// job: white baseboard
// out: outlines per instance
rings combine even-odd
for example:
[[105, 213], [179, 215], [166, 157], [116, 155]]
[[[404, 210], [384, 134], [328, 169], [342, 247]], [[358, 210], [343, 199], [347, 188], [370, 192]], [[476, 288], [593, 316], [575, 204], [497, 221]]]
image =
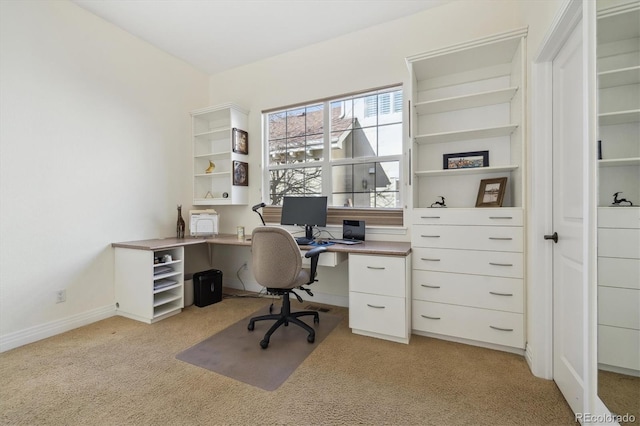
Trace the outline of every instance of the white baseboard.
[[108, 318], [116, 314], [115, 307], [111, 304], [106, 306], [43, 324], [32, 327], [19, 331], [0, 336], [0, 353], [31, 343], [89, 324]]

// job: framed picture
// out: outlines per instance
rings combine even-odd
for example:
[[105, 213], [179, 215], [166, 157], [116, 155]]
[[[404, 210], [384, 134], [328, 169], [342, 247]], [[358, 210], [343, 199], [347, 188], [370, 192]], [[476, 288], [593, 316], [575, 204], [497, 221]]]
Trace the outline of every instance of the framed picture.
[[507, 177], [500, 177], [502, 178], [486, 179], [481, 180], [476, 203], [476, 207], [502, 207], [503, 200], [506, 189], [507, 181]]
[[232, 140], [233, 147], [232, 145], [233, 152], [248, 155], [248, 132], [235, 128], [233, 128], [232, 132], [232, 136], [233, 142]]
[[447, 154], [443, 154], [443, 169], [457, 169], [466, 168], [489, 167], [489, 151], [477, 151], [475, 152], [471, 152]]
[[238, 186], [248, 186], [248, 163], [239, 161], [233, 161], [233, 185]]

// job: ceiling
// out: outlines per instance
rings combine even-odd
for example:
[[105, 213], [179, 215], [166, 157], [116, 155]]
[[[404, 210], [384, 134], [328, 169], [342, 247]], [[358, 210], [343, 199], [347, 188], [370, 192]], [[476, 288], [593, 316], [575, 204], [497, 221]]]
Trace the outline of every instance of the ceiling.
[[208, 74], [213, 74], [389, 21], [413, 14], [451, 0], [72, 0], [78, 5], [168, 53], [183, 60]]

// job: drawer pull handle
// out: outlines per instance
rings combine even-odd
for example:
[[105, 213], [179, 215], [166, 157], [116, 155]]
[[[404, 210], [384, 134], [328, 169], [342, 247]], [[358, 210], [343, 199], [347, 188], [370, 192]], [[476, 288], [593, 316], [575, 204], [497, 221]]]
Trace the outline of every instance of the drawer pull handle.
[[512, 332], [513, 331], [512, 327], [511, 329], [497, 327], [490, 325], [490, 328], [497, 330], [502, 331]]
[[421, 260], [428, 261], [440, 261], [440, 259], [428, 258], [421, 258]]
[[435, 286], [431, 285], [421, 284], [422, 287], [436, 289], [442, 288], [439, 286]]
[[513, 217], [509, 216], [491, 216], [488, 218], [493, 219], [513, 219]]
[[383, 270], [385, 269], [385, 267], [381, 267], [367, 266], [368, 269]]
[[513, 296], [513, 294], [506, 293], [502, 293], [490, 291], [489, 293], [493, 295], [502, 296]]
[[510, 237], [509, 237], [489, 237], [490, 240], [500, 240], [509, 241], [514, 239]]
[[512, 264], [501, 263], [489, 262], [490, 265], [497, 266], [506, 266], [510, 267], [514, 265]]
[[386, 307], [384, 306], [380, 306], [368, 304], [366, 305], [372, 308], [380, 309], [384, 309]]
[[440, 235], [421, 235], [421, 237], [430, 238], [440, 238]]
[[439, 216], [421, 216], [422, 219], [438, 219], [441, 217]]
[[433, 317], [421, 314], [421, 317], [428, 319], [435, 320], [439, 320], [442, 318], [438, 317]]

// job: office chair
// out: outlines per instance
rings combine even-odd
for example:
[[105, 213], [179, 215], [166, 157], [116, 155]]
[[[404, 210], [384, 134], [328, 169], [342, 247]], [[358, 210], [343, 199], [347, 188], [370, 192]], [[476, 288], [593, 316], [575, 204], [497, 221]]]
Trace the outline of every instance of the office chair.
[[252, 332], [256, 321], [272, 320], [276, 321], [266, 333], [259, 345], [265, 350], [268, 346], [271, 335], [282, 325], [296, 324], [308, 332], [307, 341], [312, 344], [315, 340], [315, 330], [304, 322], [298, 319], [303, 316], [313, 316], [314, 325], [319, 322], [318, 311], [307, 311], [291, 312], [289, 293], [294, 294], [300, 303], [304, 300], [292, 290], [301, 289], [313, 296], [310, 290], [301, 286], [315, 282], [316, 269], [320, 253], [326, 251], [326, 247], [316, 247], [306, 253], [305, 257], [311, 259], [311, 270], [302, 269], [302, 262], [300, 250], [292, 235], [285, 229], [278, 227], [263, 226], [254, 229], [252, 236], [252, 272], [257, 282], [267, 289], [267, 293], [282, 296], [282, 307], [279, 314], [272, 314], [273, 303], [269, 310], [269, 314], [251, 318], [247, 328]]

